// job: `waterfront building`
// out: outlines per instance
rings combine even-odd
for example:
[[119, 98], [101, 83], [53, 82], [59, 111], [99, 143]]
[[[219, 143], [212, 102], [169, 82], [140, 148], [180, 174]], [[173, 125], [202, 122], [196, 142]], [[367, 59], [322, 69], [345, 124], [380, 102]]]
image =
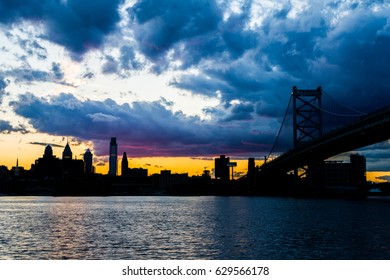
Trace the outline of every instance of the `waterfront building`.
[[330, 160], [310, 165], [307, 174], [309, 182], [314, 186], [318, 188], [322, 188], [339, 192], [354, 191], [364, 191], [366, 184], [366, 161], [364, 156], [356, 154], [351, 154], [349, 163], [345, 163], [341, 161]]
[[162, 170], [156, 177], [158, 181], [158, 187], [162, 190], [168, 190], [173, 187], [175, 186], [182, 185], [188, 183], [188, 173], [178, 174], [177, 173], [173, 174], [172, 175], [171, 170]]
[[218, 158], [215, 158], [215, 170], [214, 168], [215, 174], [215, 179], [219, 179], [222, 181], [229, 181], [230, 173], [229, 166], [230, 158], [225, 156], [226, 155], [222, 155]]

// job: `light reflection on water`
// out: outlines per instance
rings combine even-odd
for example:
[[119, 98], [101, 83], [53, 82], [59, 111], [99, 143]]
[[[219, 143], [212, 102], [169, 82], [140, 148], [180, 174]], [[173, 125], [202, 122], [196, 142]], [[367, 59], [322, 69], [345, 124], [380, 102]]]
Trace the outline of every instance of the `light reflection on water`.
[[0, 259], [390, 259], [390, 200], [380, 199], [352, 200], [325, 200], [255, 197], [0, 197]]

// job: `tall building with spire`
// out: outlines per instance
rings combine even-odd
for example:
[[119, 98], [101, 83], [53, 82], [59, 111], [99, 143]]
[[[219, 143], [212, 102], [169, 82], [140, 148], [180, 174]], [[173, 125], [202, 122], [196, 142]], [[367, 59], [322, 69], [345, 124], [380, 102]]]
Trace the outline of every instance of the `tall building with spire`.
[[62, 156], [61, 166], [62, 168], [62, 177], [65, 178], [71, 178], [73, 177], [82, 175], [84, 172], [84, 163], [82, 160], [72, 159], [72, 152], [70, 148], [69, 143], [67, 143], [63, 151]]
[[62, 154], [62, 159], [65, 160], [70, 159], [71, 161], [72, 157], [72, 152], [68, 143], [67, 143]]
[[19, 164], [18, 163], [18, 159], [17, 157], [16, 167], [15, 168], [14, 175], [15, 177], [19, 177], [20, 175]]
[[117, 151], [118, 147], [116, 141], [116, 137], [112, 137], [110, 142], [109, 151], [109, 170], [108, 174], [114, 176], [118, 175], [117, 174]]
[[127, 155], [125, 151], [123, 154], [121, 166], [121, 176], [126, 176], [128, 173], [128, 164]]

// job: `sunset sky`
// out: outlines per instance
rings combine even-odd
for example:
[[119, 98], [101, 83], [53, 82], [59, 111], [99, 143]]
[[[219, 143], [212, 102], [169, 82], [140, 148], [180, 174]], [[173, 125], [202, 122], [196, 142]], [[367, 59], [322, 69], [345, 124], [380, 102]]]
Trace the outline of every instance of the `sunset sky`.
[[[42, 156], [45, 144], [52, 144], [56, 157], [61, 157], [63, 148], [68, 140], [74, 155], [80, 158], [87, 148], [91, 149], [99, 172], [107, 173], [107, 157], [110, 138], [117, 137], [120, 159], [123, 152], [127, 152], [130, 167], [150, 168], [149, 174], [163, 169], [200, 175], [204, 169], [212, 170], [214, 157], [224, 154], [239, 162], [238, 171], [245, 172], [247, 157], [255, 157], [258, 164], [269, 153], [279, 128], [290, 97], [292, 86], [305, 89], [314, 89], [320, 86], [337, 101], [359, 111], [369, 112], [390, 104], [390, 1], [284, 0], [279, 1], [263, 0], [198, 0], [194, 1], [154, 0], [1, 0], [0, 6], [0, 165], [14, 166], [18, 157], [19, 164], [28, 169], [35, 159]], [[367, 170], [371, 171], [390, 171], [390, 145], [387, 141], [357, 151], [367, 157]], [[385, 179], [390, 178], [386, 173], [372, 173], [371, 178], [381, 175]]]

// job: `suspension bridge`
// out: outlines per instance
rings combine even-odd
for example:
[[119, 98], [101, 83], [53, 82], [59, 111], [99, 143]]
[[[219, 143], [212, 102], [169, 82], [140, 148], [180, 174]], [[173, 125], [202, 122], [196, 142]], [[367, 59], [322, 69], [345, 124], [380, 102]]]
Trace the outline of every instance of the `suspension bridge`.
[[[292, 171], [298, 175], [298, 169], [304, 169], [311, 164], [325, 160], [333, 156], [387, 140], [390, 139], [390, 105], [368, 114], [354, 110], [337, 102], [332, 97], [325, 93], [321, 87], [311, 90], [304, 90], [293, 87], [292, 94], [278, 134], [271, 150], [264, 163], [260, 168], [258, 176], [279, 176]], [[286, 129], [292, 133], [293, 142], [292, 147], [283, 146], [282, 135]], [[275, 156], [275, 155], [281, 148], [277, 145], [280, 144], [286, 151]]]

